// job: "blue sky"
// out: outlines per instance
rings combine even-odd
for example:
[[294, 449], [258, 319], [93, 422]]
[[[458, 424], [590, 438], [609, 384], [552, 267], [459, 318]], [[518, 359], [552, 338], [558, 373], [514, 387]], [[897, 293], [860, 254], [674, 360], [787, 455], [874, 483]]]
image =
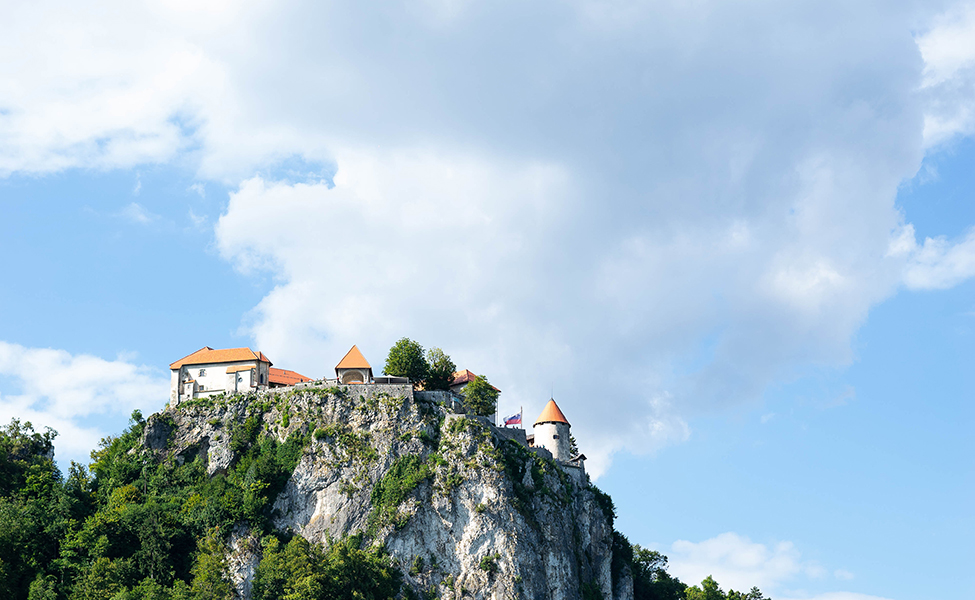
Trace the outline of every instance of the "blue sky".
[[395, 2], [373, 11], [353, 3], [12, 3], [0, 31], [0, 247], [8, 258], [0, 305], [0, 420], [16, 417], [58, 429], [58, 461], [83, 460], [100, 437], [119, 431], [133, 408], [158, 411], [168, 395], [168, 363], [200, 347], [249, 346], [266, 352], [277, 365], [319, 378], [355, 343], [376, 366], [401, 335], [447, 350], [459, 365], [487, 375], [502, 390], [501, 411], [537, 414], [553, 389], [601, 485], [617, 499], [620, 527], [633, 541], [665, 551], [676, 574], [691, 582], [711, 573], [727, 587], [759, 586], [778, 600], [919, 600], [975, 596], [966, 571], [975, 558], [972, 340], [975, 333], [975, 5], [970, 3], [710, 2]]

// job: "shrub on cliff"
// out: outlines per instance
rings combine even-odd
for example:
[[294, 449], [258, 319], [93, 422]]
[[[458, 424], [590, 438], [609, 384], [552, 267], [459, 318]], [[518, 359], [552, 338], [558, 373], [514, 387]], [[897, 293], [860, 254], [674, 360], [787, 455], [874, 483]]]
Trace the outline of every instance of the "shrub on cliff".
[[365, 600], [377, 600], [395, 597], [401, 586], [401, 576], [386, 553], [378, 548], [361, 549], [361, 537], [355, 536], [333, 543], [326, 549], [310, 543], [300, 536], [294, 536], [283, 548], [277, 537], [269, 536], [263, 540], [263, 557], [254, 576], [253, 600], [277, 600], [282, 599], [307, 600], [355, 598]]

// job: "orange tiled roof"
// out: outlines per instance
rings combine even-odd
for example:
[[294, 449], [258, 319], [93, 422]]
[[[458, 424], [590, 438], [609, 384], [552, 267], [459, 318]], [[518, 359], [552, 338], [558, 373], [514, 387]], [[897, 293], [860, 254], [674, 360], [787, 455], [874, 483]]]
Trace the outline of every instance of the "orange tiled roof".
[[472, 381], [477, 377], [474, 373], [467, 369], [462, 370], [454, 372], [452, 376], [451, 386], [463, 384], [468, 383]]
[[334, 369], [371, 369], [371, 365], [367, 361], [359, 350], [355, 344]]
[[187, 365], [207, 364], [233, 362], [255, 360], [271, 364], [270, 360], [262, 353], [256, 353], [248, 348], [214, 349], [209, 347], [205, 347], [171, 364], [169, 369], [174, 370]]
[[[451, 387], [459, 385], [463, 385], [473, 381], [479, 376], [467, 369], [466, 369], [452, 373]], [[495, 390], [500, 391], [498, 388], [491, 384], [488, 384]]]
[[569, 424], [567, 420], [553, 399], [551, 399], [544, 408], [538, 419], [536, 419], [535, 424], [550, 422], [559, 422]]
[[274, 384], [291, 385], [297, 383], [313, 381], [312, 379], [293, 371], [271, 367], [269, 374], [269, 382]]

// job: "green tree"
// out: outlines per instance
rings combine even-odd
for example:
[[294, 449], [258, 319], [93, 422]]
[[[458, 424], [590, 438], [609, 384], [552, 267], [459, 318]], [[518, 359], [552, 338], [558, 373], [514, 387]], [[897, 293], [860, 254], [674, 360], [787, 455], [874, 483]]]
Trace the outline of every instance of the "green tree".
[[422, 346], [416, 342], [404, 337], [399, 340], [390, 348], [384, 368], [384, 373], [391, 376], [405, 377], [415, 384], [422, 382], [427, 378], [429, 367]]
[[763, 595], [758, 587], [752, 587], [750, 591], [746, 593], [738, 592], [730, 590], [727, 595], [727, 600], [771, 600]]
[[494, 414], [497, 408], [497, 402], [500, 392], [490, 384], [486, 377], [478, 376], [475, 379], [467, 384], [462, 391], [465, 405], [476, 415], [483, 416], [488, 416]]
[[290, 577], [287, 562], [282, 551], [280, 542], [275, 536], [267, 536], [262, 541], [262, 557], [255, 574], [252, 591], [254, 600], [277, 600], [285, 595], [285, 587]]
[[219, 535], [219, 531], [215, 528], [210, 530], [204, 538], [198, 543], [198, 552], [195, 563], [191, 571], [193, 576], [191, 587], [192, 597], [196, 600], [229, 600], [232, 596], [232, 588], [230, 583], [228, 566], [226, 557], [227, 551]]
[[57, 433], [48, 427], [44, 433], [35, 432], [30, 422], [21, 423], [18, 419], [14, 419], [0, 431], [0, 497], [6, 497], [24, 487], [30, 466], [43, 466], [52, 461], [54, 452], [53, 441]]
[[633, 562], [634, 600], [683, 600], [686, 596], [686, 586], [677, 578], [670, 575], [667, 571], [668, 558], [660, 552], [643, 548], [638, 545], [633, 545]]
[[131, 568], [130, 560], [120, 559], [113, 560], [107, 557], [101, 556], [90, 563], [82, 576], [75, 586], [74, 591], [70, 596], [71, 600], [110, 600], [118, 593], [124, 591], [124, 583]]
[[718, 583], [710, 575], [701, 582], [701, 587], [694, 586], [687, 588], [686, 593], [687, 600], [727, 600], [727, 597], [721, 589]]
[[53, 577], [45, 577], [38, 575], [36, 579], [30, 584], [27, 600], [57, 600], [58, 597]]
[[163, 585], [151, 578], [147, 578], [131, 589], [113, 596], [111, 600], [173, 600], [180, 597], [173, 595], [173, 590], [165, 588]]
[[383, 600], [397, 596], [401, 585], [401, 576], [386, 553], [379, 548], [361, 549], [361, 538], [356, 536], [332, 543], [326, 550], [296, 535], [283, 549], [276, 538], [270, 537], [263, 539], [263, 556], [255, 575], [253, 591], [253, 600], [337, 600], [351, 598], [366, 600]]
[[63, 479], [53, 460], [53, 440], [57, 433], [48, 428], [43, 434], [35, 432], [31, 423], [14, 420], [0, 430], [0, 597], [27, 598], [33, 585], [35, 596], [41, 598], [49, 587], [47, 580], [52, 563], [59, 556], [59, 542], [70, 525], [65, 510]]
[[448, 390], [453, 380], [453, 374], [456, 370], [456, 366], [447, 354], [443, 352], [440, 348], [431, 348], [427, 353], [426, 359], [428, 364], [428, 373], [424, 383], [424, 388], [428, 390]]

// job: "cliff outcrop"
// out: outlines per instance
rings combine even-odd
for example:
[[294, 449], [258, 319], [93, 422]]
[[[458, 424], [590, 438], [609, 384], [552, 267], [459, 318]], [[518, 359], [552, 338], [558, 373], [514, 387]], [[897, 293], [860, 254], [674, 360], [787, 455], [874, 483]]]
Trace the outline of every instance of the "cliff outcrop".
[[[583, 476], [512, 439], [484, 419], [458, 413], [456, 404], [434, 394], [415, 393], [409, 385], [357, 385], [330, 387], [303, 385], [247, 395], [217, 396], [185, 402], [149, 418], [142, 434], [142, 445], [161, 462], [203, 461], [208, 476], [216, 478], [233, 469], [249, 447], [268, 437], [290, 452], [289, 471], [272, 483], [266, 505], [259, 507], [276, 533], [299, 535], [323, 547], [357, 535], [364, 545], [383, 545], [401, 572], [409, 596], [434, 598], [621, 599], [633, 597], [628, 569], [613, 565], [612, 503]], [[243, 522], [230, 534], [228, 562], [238, 595], [248, 600], [262, 551], [257, 532]]]

